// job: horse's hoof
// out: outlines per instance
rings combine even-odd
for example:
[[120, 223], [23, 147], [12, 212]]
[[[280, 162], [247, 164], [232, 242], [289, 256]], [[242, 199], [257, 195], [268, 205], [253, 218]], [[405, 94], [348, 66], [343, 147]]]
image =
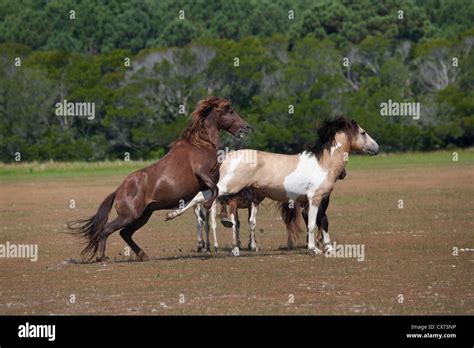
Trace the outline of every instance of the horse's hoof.
[[319, 249], [315, 247], [312, 249], [308, 249], [311, 255], [318, 255], [322, 254], [322, 251]]
[[240, 252], [238, 247], [234, 247], [232, 250], [232, 251], [233, 256], [237, 256], [236, 257], [240, 255]]
[[138, 260], [143, 262], [148, 261], [149, 261], [149, 257], [147, 256], [145, 252], [141, 251], [140, 251], [138, 255], [136, 256], [138, 256]]
[[219, 250], [219, 248], [215, 246], [214, 249], [214, 253], [217, 254], [218, 254]]
[[165, 217], [165, 222], [173, 219], [178, 215], [176, 212], [172, 211], [173, 212], [168, 212]]
[[108, 258], [104, 256], [105, 257], [97, 257], [91, 262], [94, 263], [98, 263], [105, 262], [109, 259]]
[[256, 252], [258, 251], [258, 249], [256, 245], [249, 244], [248, 247], [249, 251]]
[[226, 218], [222, 218], [221, 220], [221, 224], [225, 227], [227, 228], [231, 228], [233, 227], [233, 223], [230, 219]]

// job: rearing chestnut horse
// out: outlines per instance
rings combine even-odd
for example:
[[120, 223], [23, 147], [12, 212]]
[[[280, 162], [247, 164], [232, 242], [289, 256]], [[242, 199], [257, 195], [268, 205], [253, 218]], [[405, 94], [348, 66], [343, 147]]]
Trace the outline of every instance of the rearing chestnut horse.
[[[191, 116], [191, 121], [178, 140], [172, 144], [170, 151], [162, 158], [153, 164], [128, 175], [119, 187], [105, 198], [95, 215], [88, 219], [75, 221], [69, 224], [69, 228], [88, 239], [88, 244], [82, 252], [89, 262], [93, 260], [99, 262], [105, 259], [106, 239], [114, 232], [121, 229], [120, 235], [132, 249], [140, 260], [148, 260], [147, 254], [132, 240], [132, 235], [147, 222], [155, 210], [176, 208], [180, 202], [186, 202], [190, 200], [199, 192], [205, 190], [211, 190], [210, 198], [202, 205], [209, 210], [218, 193], [219, 165], [217, 158], [218, 143], [220, 130], [225, 130], [237, 137], [242, 137], [250, 132], [251, 128], [231, 107], [229, 101], [216, 97], [209, 97], [200, 101]], [[113, 221], [107, 222], [114, 200], [116, 210], [118, 215]]]

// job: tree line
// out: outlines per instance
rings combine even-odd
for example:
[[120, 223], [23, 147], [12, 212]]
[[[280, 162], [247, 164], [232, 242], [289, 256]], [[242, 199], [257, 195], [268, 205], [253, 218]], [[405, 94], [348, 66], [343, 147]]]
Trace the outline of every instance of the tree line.
[[[473, 1], [289, 1], [49, 1], [0, 1], [0, 161], [11, 162], [19, 151], [23, 160], [98, 160], [122, 158], [127, 151], [133, 159], [157, 158], [165, 153], [169, 144], [178, 136], [197, 101], [210, 94], [231, 98], [234, 107], [253, 125], [254, 134], [242, 141], [224, 137], [222, 146], [247, 147], [285, 153], [296, 153], [315, 138], [314, 126], [324, 117], [344, 115], [360, 122], [377, 140], [384, 151], [434, 150], [439, 148], [472, 146], [474, 137], [474, 57], [471, 49], [474, 42], [474, 33], [469, 15], [474, 9]], [[420, 103], [421, 112], [419, 119], [408, 117], [381, 117], [380, 107], [389, 100]], [[57, 116], [54, 105], [64, 101], [94, 103], [95, 118]]]

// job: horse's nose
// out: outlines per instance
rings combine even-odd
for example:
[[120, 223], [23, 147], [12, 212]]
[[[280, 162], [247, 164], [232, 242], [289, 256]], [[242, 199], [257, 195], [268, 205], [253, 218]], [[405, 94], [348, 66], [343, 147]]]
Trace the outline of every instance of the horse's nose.
[[246, 125], [245, 127], [246, 131], [250, 133], [252, 130], [250, 125]]

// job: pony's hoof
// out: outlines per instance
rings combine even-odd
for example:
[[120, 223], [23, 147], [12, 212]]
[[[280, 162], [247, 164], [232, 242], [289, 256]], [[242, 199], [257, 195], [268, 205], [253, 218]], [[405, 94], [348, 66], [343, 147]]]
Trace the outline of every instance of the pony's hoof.
[[102, 257], [97, 257], [90, 263], [99, 263], [108, 261], [109, 258], [104, 256]]
[[322, 251], [319, 249], [315, 247], [311, 249], [308, 249], [311, 255], [318, 255], [322, 254]]
[[221, 220], [221, 224], [225, 227], [227, 228], [231, 228], [233, 227], [233, 223], [230, 219], [226, 218], [222, 218]]
[[216, 245], [214, 248], [214, 253], [217, 254], [218, 254], [219, 250], [219, 249]]
[[257, 252], [258, 250], [258, 249], [257, 245], [253, 244], [249, 244], [248, 247], [249, 251], [253, 252]]
[[136, 256], [138, 256], [138, 260], [143, 262], [148, 261], [149, 261], [149, 257], [147, 256], [145, 252], [141, 251], [140, 251], [138, 255]]
[[238, 247], [234, 247], [232, 250], [232, 251], [233, 256], [237, 256], [236, 257], [240, 255], [240, 252]]
[[178, 214], [174, 211], [170, 212], [168, 212], [165, 217], [165, 222], [173, 219], [176, 217], [177, 217]]

